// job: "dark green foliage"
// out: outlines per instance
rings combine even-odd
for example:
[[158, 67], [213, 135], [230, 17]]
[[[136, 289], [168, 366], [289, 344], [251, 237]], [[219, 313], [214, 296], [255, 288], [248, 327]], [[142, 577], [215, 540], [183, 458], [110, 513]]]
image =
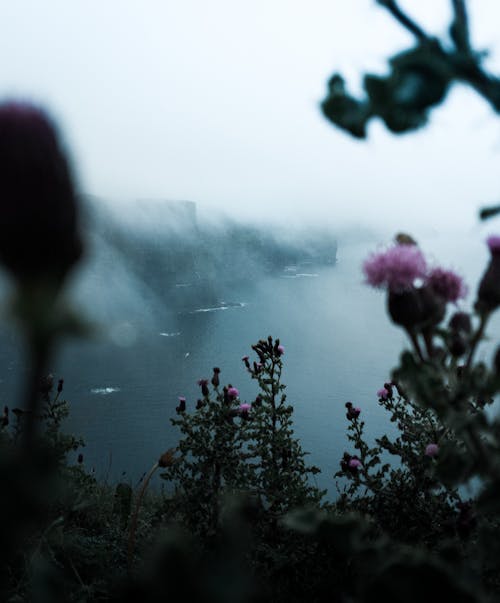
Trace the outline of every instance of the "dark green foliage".
[[366, 138], [366, 126], [371, 117], [380, 117], [391, 132], [398, 134], [415, 130], [427, 124], [430, 110], [444, 100], [451, 85], [457, 82], [467, 83], [486, 99], [496, 111], [500, 111], [500, 81], [485, 72], [482, 66], [483, 53], [474, 52], [469, 43], [468, 22], [464, 1], [453, 1], [454, 19], [450, 27], [451, 45], [428, 34], [406, 14], [401, 10], [395, 0], [379, 0], [379, 4], [388, 10], [417, 40], [416, 46], [395, 55], [389, 61], [389, 73], [383, 76], [366, 73], [364, 80], [365, 98], [357, 99], [348, 94], [342, 77], [338, 74], [333, 75], [328, 84], [328, 93], [321, 106], [324, 115], [333, 123], [358, 138]]

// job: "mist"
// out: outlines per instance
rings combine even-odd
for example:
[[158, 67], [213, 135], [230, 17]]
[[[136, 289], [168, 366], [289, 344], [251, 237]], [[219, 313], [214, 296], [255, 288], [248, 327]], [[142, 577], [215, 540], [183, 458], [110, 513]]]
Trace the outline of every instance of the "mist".
[[[247, 3], [219, 0], [209, 4], [196, 0], [178, 3], [149, 0], [143, 3], [52, 0], [46, 3], [29, 0], [19, 3], [4, 3], [0, 9], [2, 28], [2, 56], [16, 58], [4, 62], [0, 75], [2, 95], [30, 98], [46, 106], [59, 122], [73, 156], [81, 192], [122, 203], [125, 198], [187, 199], [210, 212], [215, 208], [241, 220], [281, 223], [282, 228], [305, 223], [359, 224], [420, 232], [432, 228], [451, 230], [473, 224], [479, 207], [498, 198], [497, 172], [500, 131], [490, 109], [472, 93], [460, 87], [453, 88], [445, 108], [434, 111], [429, 127], [409, 136], [393, 137], [375, 121], [370, 127], [368, 142], [358, 143], [327, 124], [318, 107], [325, 94], [327, 80], [335, 70], [346, 74], [351, 91], [359, 91], [362, 71], [386, 72], [385, 58], [411, 43], [409, 36], [372, 0], [354, 2], [315, 0], [306, 4], [287, 0]], [[493, 72], [499, 68], [497, 23], [500, 9], [494, 0], [471, 1], [473, 44], [491, 52], [486, 64]], [[431, 31], [444, 34], [449, 20], [449, 2], [402, 2]]]

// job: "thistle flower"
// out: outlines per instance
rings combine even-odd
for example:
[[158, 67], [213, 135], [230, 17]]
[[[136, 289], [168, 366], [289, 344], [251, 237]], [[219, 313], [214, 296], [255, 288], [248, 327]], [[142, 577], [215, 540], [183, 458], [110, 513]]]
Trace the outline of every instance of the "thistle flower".
[[41, 278], [50, 280], [59, 286], [82, 252], [82, 245], [77, 226], [78, 209], [68, 163], [60, 144], [54, 125], [44, 112], [31, 104], [18, 102], [3, 102], [0, 106], [0, 260], [11, 274], [20, 282]]
[[347, 409], [346, 417], [349, 420], [357, 419], [361, 413], [361, 409], [358, 407], [353, 407], [353, 406], [352, 402], [346, 402], [345, 406]]
[[389, 396], [389, 391], [384, 387], [377, 391], [377, 397], [383, 400], [387, 400]]
[[239, 405], [239, 412], [242, 413], [247, 413], [249, 412], [251, 408], [251, 404], [245, 403]]
[[430, 443], [426, 446], [425, 451], [425, 455], [429, 457], [436, 457], [439, 451], [439, 446], [435, 443]]
[[455, 303], [456, 302], [467, 295], [467, 288], [462, 278], [453, 271], [437, 267], [431, 270], [427, 278], [427, 283], [435, 293], [441, 297], [446, 301]]
[[282, 345], [278, 345], [277, 349], [278, 353], [279, 356], [283, 355], [285, 352], [284, 346]]
[[425, 258], [419, 248], [415, 245], [397, 244], [382, 252], [372, 254], [363, 264], [363, 271], [366, 278], [366, 282], [371, 286], [379, 288], [386, 287], [389, 291], [399, 293], [408, 290], [413, 286], [416, 279], [425, 277], [427, 269]]
[[239, 396], [239, 392], [237, 388], [233, 387], [229, 387], [227, 391], [228, 396], [231, 398], [236, 398]]
[[348, 466], [350, 469], [355, 471], [361, 467], [362, 467], [362, 463], [361, 462], [358, 458], [354, 457], [348, 462]]

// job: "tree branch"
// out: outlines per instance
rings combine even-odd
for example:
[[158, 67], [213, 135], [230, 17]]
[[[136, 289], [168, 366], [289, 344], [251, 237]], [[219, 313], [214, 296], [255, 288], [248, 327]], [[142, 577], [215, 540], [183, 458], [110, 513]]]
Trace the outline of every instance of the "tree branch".
[[379, 4], [388, 10], [398, 22], [402, 25], [409, 31], [420, 41], [428, 40], [429, 36], [425, 32], [418, 24], [402, 11], [395, 0], [376, 0]]
[[454, 13], [454, 19], [450, 28], [450, 35], [458, 51], [470, 54], [471, 50], [469, 34], [468, 15], [467, 16], [466, 0], [451, 0]]

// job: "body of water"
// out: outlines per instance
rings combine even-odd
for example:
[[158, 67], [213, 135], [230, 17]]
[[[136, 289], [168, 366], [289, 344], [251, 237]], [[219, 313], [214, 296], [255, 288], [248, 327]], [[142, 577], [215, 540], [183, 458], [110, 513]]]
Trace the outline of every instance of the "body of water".
[[[407, 345], [404, 333], [390, 323], [385, 311], [385, 295], [363, 285], [360, 265], [374, 245], [350, 244], [340, 248], [336, 266], [284, 271], [282, 275], [236, 285], [229, 291], [225, 290], [217, 304], [173, 313], [157, 311], [161, 301], [138, 298], [136, 305], [124, 311], [120, 299], [122, 293], [111, 284], [102, 283], [100, 309], [107, 308], [101, 315], [104, 336], [64, 344], [53, 366], [54, 377], [65, 379], [65, 395], [72, 405], [67, 428], [85, 439], [86, 447], [83, 451], [86, 467], [95, 469], [97, 476], [113, 481], [124, 479], [134, 485], [165, 449], [177, 445], [178, 431], [170, 425], [180, 395], [186, 396], [188, 407], [193, 408], [199, 395], [198, 379], [211, 377], [213, 366], [221, 367], [221, 381], [238, 387], [242, 400], [252, 400], [256, 392], [256, 385], [245, 370], [241, 357], [248, 354], [252, 358], [251, 344], [270, 335], [280, 338], [285, 348], [283, 381], [287, 386], [288, 401], [294, 406], [295, 433], [312, 462], [323, 470], [317, 479], [319, 485], [335, 495], [334, 473], [338, 470], [340, 457], [347, 448], [345, 402], [349, 400], [361, 408], [369, 438], [378, 437], [393, 427], [378, 405], [376, 392], [388, 378], [402, 348]], [[446, 266], [459, 269], [474, 289], [488, 257], [482, 237], [478, 236], [466, 245], [461, 240], [432, 237], [423, 246]], [[6, 391], [13, 388], [17, 363], [9, 357], [4, 357], [2, 380]], [[490, 327], [491, 336], [500, 333], [498, 318]], [[487, 358], [492, 348], [486, 346], [481, 353]]]

